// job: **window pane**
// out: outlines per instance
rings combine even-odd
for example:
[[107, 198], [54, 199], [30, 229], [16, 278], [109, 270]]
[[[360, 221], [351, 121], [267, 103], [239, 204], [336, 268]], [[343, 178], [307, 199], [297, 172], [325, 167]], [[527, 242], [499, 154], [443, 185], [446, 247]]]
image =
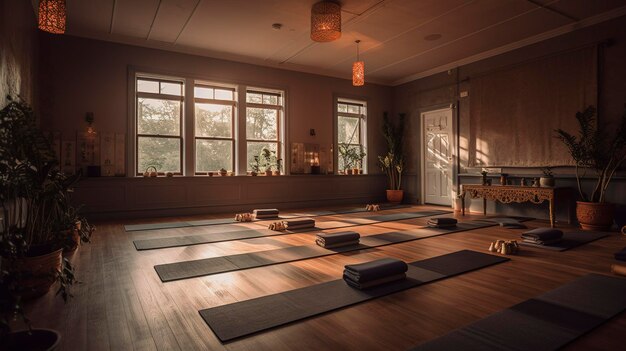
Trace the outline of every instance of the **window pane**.
[[233, 91], [231, 90], [215, 89], [215, 99], [222, 100], [233, 100]]
[[155, 93], [159, 93], [159, 82], [157, 81], [146, 80], [138, 79], [137, 82], [137, 91], [140, 92]]
[[[259, 163], [260, 171], [264, 172], [268, 165], [266, 160], [261, 154], [263, 149], [266, 148], [271, 151], [276, 152], [278, 148], [278, 144], [271, 142], [247, 142], [247, 170], [250, 171], [251, 169], [251, 165], [254, 161], [254, 156], [259, 156]], [[270, 154], [270, 162], [276, 162], [275, 157], [277, 156], [274, 154]]]
[[213, 89], [211, 88], [195, 86], [194, 89], [194, 97], [198, 98], [213, 99]]
[[347, 104], [348, 113], [351, 113], [360, 114], [360, 106], [354, 105]]
[[138, 137], [138, 171], [142, 172], [147, 168], [151, 166], [156, 167], [159, 172], [181, 172], [180, 163], [180, 138], [174, 138], [142, 137]]
[[196, 117], [195, 130], [196, 136], [211, 137], [221, 137], [230, 138], [232, 134], [233, 106], [229, 105], [211, 104], [205, 104], [195, 103], [195, 119]]
[[232, 157], [232, 141], [228, 140], [214, 140], [196, 139], [196, 172], [200, 172], [219, 171], [222, 167], [228, 171], [232, 171], [233, 166]]
[[347, 105], [345, 104], [338, 104], [338, 112], [347, 112]]
[[278, 96], [274, 95], [263, 95], [263, 103], [266, 104], [274, 105], [278, 105]]
[[142, 98], [137, 99], [138, 122], [137, 126], [139, 134], [171, 135], [180, 136], [180, 127], [181, 107], [182, 103], [179, 101], [158, 99]]
[[339, 116], [338, 119], [338, 143], [354, 144], [360, 142], [359, 127], [359, 118]]
[[161, 82], [160, 85], [160, 93], [165, 94], [180, 96], [182, 96], [182, 83]]
[[262, 94], [256, 93], [252, 93], [248, 92], [247, 94], [246, 101], [250, 103], [262, 103]]
[[252, 108], [247, 108], [246, 119], [246, 133], [247, 139], [273, 140], [277, 140], [278, 136], [278, 111], [274, 109]]
[[359, 145], [338, 144], [338, 169], [343, 170], [347, 168], [362, 168], [362, 164], [366, 159], [359, 160], [360, 152], [361, 149]]

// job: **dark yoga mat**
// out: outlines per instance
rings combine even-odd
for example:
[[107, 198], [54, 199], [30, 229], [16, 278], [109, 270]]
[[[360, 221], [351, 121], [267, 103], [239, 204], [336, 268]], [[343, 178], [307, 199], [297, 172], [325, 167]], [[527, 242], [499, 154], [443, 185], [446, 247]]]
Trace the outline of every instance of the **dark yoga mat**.
[[501, 350], [530, 350], [537, 351], [558, 349], [568, 344], [597, 327], [626, 309], [626, 279], [596, 274], [589, 274], [535, 298], [528, 300], [438, 338], [413, 348], [413, 350], [484, 350], [488, 349]]
[[557, 243], [549, 245], [543, 245], [528, 243], [521, 241], [520, 244], [521, 245], [540, 248], [555, 251], [563, 251], [571, 249], [594, 241], [608, 236], [608, 233], [585, 231], [580, 232], [576, 232], [564, 233], [563, 237], [561, 241]]
[[[180, 228], [200, 226], [205, 226], [229, 224], [238, 224], [243, 223], [236, 221], [232, 218], [221, 218], [217, 219], [212, 219], [192, 221], [163, 222], [159, 223], [150, 223], [126, 225], [124, 227], [126, 232], [134, 231], [138, 231], [164, 229]], [[287, 214], [274, 219], [263, 219], [252, 221], [269, 221], [281, 219], [288, 219], [302, 217], [313, 217], [331, 215], [367, 212], [364, 207], [334, 210], [326, 210], [306, 212], [300, 212]], [[397, 209], [411, 207], [408, 205], [391, 205], [387, 206], [381, 206], [381, 210]]]
[[350, 287], [341, 279], [285, 292], [207, 309], [198, 312], [220, 340], [224, 342], [304, 319], [421, 285], [507, 261], [508, 258], [480, 253], [474, 251], [464, 250], [449, 254], [411, 263], [407, 272], [407, 279], [386, 284], [366, 290], [359, 290]]
[[444, 229], [434, 228], [423, 228], [406, 231], [390, 232], [362, 237], [358, 245], [327, 249], [321, 247], [317, 245], [303, 246], [296, 246], [271, 250], [186, 261], [158, 265], [154, 267], [161, 280], [166, 282], [253, 268], [313, 258], [383, 246], [421, 239], [441, 235], [470, 230], [487, 227], [495, 225], [479, 221], [470, 221], [457, 224], [457, 227]]
[[316, 227], [302, 230], [280, 232], [267, 229], [250, 229], [225, 232], [214, 232], [205, 234], [135, 240], [133, 242], [137, 250], [147, 250], [212, 243], [226, 241], [248, 239], [255, 238], [316, 231], [341, 228], [409, 219], [446, 214], [452, 212], [440, 210], [435, 210], [431, 211], [422, 211], [403, 213], [395, 213], [384, 215], [377, 215], [373, 217], [359, 218], [347, 218], [341, 221], [333, 221], [318, 223]]

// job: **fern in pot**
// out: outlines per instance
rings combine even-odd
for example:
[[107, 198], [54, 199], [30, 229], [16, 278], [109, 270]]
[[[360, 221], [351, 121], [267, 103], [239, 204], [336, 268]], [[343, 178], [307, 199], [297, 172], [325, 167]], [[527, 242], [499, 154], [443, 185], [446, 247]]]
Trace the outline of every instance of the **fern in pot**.
[[0, 112], [0, 196], [2, 225], [0, 235], [0, 314], [2, 318], [1, 328], [3, 333], [10, 331], [10, 321], [16, 315], [20, 315], [22, 301], [44, 295], [54, 284], [58, 283], [57, 294], [62, 296], [65, 301], [70, 297], [69, 288], [75, 281], [72, 267], [67, 259], [63, 258], [63, 250], [69, 246], [69, 236], [79, 221], [86, 241], [93, 230], [86, 220], [77, 216], [75, 212], [68, 213], [68, 193], [79, 176], [67, 177], [59, 171], [56, 157], [47, 140], [38, 128], [33, 112], [25, 102], [13, 100], [8, 96], [9, 102]]
[[[595, 108], [591, 106], [576, 114], [576, 118], [579, 128], [578, 135], [573, 135], [561, 129], [556, 130], [556, 137], [566, 145], [575, 163], [577, 187], [581, 201], [577, 201], [576, 212], [578, 221], [583, 229], [592, 230], [607, 230], [612, 226], [615, 208], [614, 204], [606, 202], [607, 190], [616, 172], [626, 160], [626, 113], [622, 116], [613, 138], [607, 138], [609, 134], [598, 127]], [[594, 187], [588, 188], [582, 183], [588, 174]]]

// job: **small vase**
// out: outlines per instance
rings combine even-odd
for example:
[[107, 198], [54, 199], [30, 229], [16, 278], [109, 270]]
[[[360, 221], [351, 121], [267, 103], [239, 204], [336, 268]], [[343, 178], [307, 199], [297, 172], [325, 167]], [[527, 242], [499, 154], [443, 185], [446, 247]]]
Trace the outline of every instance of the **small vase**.
[[540, 177], [540, 186], [543, 187], [554, 187], [555, 185], [555, 181], [554, 177], [550, 176], [551, 177]]

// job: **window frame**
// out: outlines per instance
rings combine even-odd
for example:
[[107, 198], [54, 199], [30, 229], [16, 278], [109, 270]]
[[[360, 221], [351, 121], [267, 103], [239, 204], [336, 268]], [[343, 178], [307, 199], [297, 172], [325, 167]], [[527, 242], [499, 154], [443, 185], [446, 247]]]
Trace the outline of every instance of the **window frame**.
[[[349, 146], [362, 146], [366, 155], [363, 160], [361, 167], [363, 174], [368, 174], [368, 157], [369, 155], [367, 147], [368, 141], [367, 128], [368, 100], [361, 98], [348, 98], [339, 96], [335, 96], [334, 103], [334, 119], [335, 133], [334, 141], [337, 145], [334, 151], [335, 167], [335, 174], [341, 174], [344, 170], [339, 167], [339, 117], [350, 118], [354, 118], [358, 119], [358, 126], [359, 138], [358, 143], [350, 143]], [[343, 105], [358, 106], [361, 113], [343, 112], [339, 112], [339, 105]], [[345, 111], [349, 111], [347, 107]]]
[[[193, 101], [194, 105], [193, 116], [193, 163], [193, 171], [194, 175], [199, 176], [206, 174], [207, 171], [199, 171], [197, 161], [197, 140], [214, 140], [231, 141], [231, 170], [236, 173], [237, 157], [237, 112], [238, 108], [237, 97], [238, 93], [236, 87], [229, 87], [207, 82], [199, 81], [194, 81], [194, 92]], [[196, 120], [197, 122], [195, 107], [196, 103], [230, 106], [232, 107], [231, 123], [231, 137], [212, 137], [198, 136], [196, 129]], [[233, 100], [217, 99], [212, 99], [196, 97], [195, 92], [195, 87], [202, 87], [214, 89], [227, 90], [232, 91], [233, 96]], [[208, 172], [214, 172], [220, 170], [209, 170]]]
[[[247, 147], [249, 142], [276, 144], [276, 157], [282, 159], [283, 168], [285, 168], [284, 155], [284, 142], [285, 92], [280, 90], [267, 89], [249, 86], [245, 91], [245, 114], [243, 119], [245, 122], [244, 128], [245, 140], [243, 140], [244, 145], [246, 165], [245, 172], [249, 172], [248, 156]], [[251, 138], [247, 135], [247, 112], [248, 108], [255, 108], [276, 110], [277, 114], [276, 131], [276, 139], [272, 140]], [[262, 95], [261, 100], [262, 102], [264, 94], [265, 95], [277, 96], [277, 104], [269, 104], [248, 102], [247, 98], [249, 93]], [[285, 174], [287, 169], [284, 169], [280, 174]]]
[[[142, 176], [145, 170], [139, 170], [139, 141], [141, 137], [150, 138], [179, 139], [179, 171], [172, 174], [179, 175], [184, 174], [184, 146], [185, 140], [184, 136], [185, 132], [184, 128], [185, 112], [185, 83], [184, 79], [169, 77], [163, 77], [152, 75], [136, 74], [134, 78], [134, 140], [135, 144], [134, 153], [134, 162], [135, 176]], [[147, 134], [139, 133], [139, 98], [156, 99], [161, 100], [176, 101], [180, 101], [179, 126], [179, 132], [178, 136], [157, 134]], [[161, 82], [181, 84], [181, 96], [169, 94], [142, 92], [138, 91], [138, 80], [151, 81], [155, 81], [159, 83], [159, 92]], [[160, 175], [164, 175], [166, 172], [156, 171]]]

